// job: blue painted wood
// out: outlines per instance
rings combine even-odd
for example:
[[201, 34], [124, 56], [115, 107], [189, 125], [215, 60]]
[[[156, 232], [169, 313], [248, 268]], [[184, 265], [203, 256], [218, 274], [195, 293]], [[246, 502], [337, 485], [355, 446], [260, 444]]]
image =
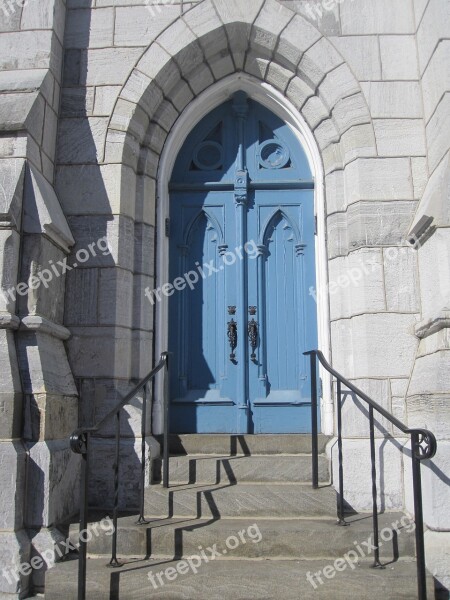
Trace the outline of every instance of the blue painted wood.
[[[308, 367], [302, 352], [317, 345], [316, 305], [309, 291], [315, 284], [313, 192], [310, 185], [312, 177], [304, 151], [290, 128], [274, 115], [241, 93], [213, 111], [192, 130], [178, 156], [171, 181], [170, 283], [178, 283], [169, 300], [169, 346], [174, 355], [171, 372], [171, 425], [174, 432], [222, 432], [235, 433], [306, 432], [310, 430], [310, 387]], [[232, 320], [237, 324], [238, 336], [235, 358], [231, 361], [227, 325]], [[256, 347], [252, 348], [248, 333], [248, 323], [253, 318], [259, 327]], [[255, 307], [253, 316], [249, 314], [249, 307]], [[230, 315], [228, 307], [237, 307]]]

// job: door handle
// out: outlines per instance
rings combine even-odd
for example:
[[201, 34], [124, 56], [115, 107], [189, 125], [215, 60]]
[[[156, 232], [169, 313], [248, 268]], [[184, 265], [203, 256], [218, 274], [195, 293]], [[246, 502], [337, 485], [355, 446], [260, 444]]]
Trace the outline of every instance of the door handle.
[[[229, 357], [231, 361], [234, 361], [236, 356], [234, 352], [237, 346], [238, 334], [237, 326], [237, 322], [232, 318], [227, 324], [227, 335], [230, 347], [230, 355]], [[236, 306], [228, 306], [228, 314], [233, 316], [236, 312]]]
[[256, 360], [256, 355], [255, 351], [258, 345], [258, 324], [253, 317], [256, 313], [257, 309], [253, 306], [249, 306], [249, 313], [253, 318], [248, 322], [248, 326], [247, 328], [248, 332], [248, 336], [249, 342], [252, 352], [250, 357], [252, 361]]

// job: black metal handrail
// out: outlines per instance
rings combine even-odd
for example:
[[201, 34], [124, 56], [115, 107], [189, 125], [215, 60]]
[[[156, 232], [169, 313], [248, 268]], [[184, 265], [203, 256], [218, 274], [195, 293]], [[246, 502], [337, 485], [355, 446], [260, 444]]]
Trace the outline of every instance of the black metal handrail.
[[142, 438], [141, 453], [141, 471], [140, 512], [137, 524], [147, 524], [144, 515], [146, 452], [145, 444], [147, 407], [147, 384], [154, 379], [158, 372], [164, 369], [164, 429], [163, 452], [163, 486], [167, 488], [169, 484], [168, 427], [168, 384], [169, 352], [163, 352], [158, 363], [150, 373], [145, 377], [103, 418], [91, 427], [83, 427], [76, 430], [70, 437], [70, 444], [72, 451], [82, 456], [80, 483], [80, 529], [79, 544], [78, 595], [78, 600], [86, 600], [87, 537], [88, 517], [89, 456], [90, 442], [91, 435], [98, 432], [110, 420], [114, 418], [116, 430], [115, 437], [114, 492], [112, 554], [109, 566], [114, 567], [122, 566], [117, 557], [117, 533], [120, 473], [119, 469], [120, 461], [120, 414], [123, 408], [133, 400], [139, 392], [143, 390], [141, 433]]
[[418, 428], [409, 428], [339, 373], [327, 362], [321, 351], [315, 349], [304, 353], [310, 356], [311, 380], [312, 440], [312, 482], [313, 488], [318, 488], [318, 435], [317, 418], [318, 398], [317, 375], [317, 359], [328, 372], [336, 378], [338, 451], [339, 499], [337, 511], [339, 525], [350, 525], [345, 521], [344, 504], [344, 498], [342, 438], [342, 384], [369, 405], [369, 421], [371, 460], [372, 494], [372, 517], [374, 541], [374, 567], [383, 568], [379, 555], [378, 518], [374, 421], [374, 411], [376, 411], [404, 433], [411, 436], [411, 449], [413, 488], [416, 553], [418, 588], [418, 600], [426, 600], [426, 576], [422, 498], [421, 475], [421, 460], [434, 458], [437, 448], [437, 443], [434, 434], [429, 430]]

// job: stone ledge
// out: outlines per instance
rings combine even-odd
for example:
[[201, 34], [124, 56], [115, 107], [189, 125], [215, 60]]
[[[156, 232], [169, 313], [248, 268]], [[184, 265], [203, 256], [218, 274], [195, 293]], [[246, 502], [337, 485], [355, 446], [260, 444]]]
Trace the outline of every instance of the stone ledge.
[[415, 328], [415, 334], [420, 340], [434, 334], [445, 328], [450, 328], [450, 310], [444, 310], [442, 313], [436, 316], [429, 319], [424, 320], [417, 324]]
[[0, 329], [18, 329], [20, 324], [20, 319], [15, 315], [7, 312], [1, 311], [0, 314]]
[[23, 318], [20, 327], [21, 330], [36, 331], [48, 334], [58, 339], [65, 340], [70, 339], [71, 333], [68, 329], [45, 318], [35, 315], [31, 315]]

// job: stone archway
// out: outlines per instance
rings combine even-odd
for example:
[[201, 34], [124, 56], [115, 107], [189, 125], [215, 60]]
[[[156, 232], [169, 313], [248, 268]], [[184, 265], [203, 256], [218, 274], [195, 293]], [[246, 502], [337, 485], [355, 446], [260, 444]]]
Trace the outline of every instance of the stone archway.
[[[279, 109], [285, 103], [297, 114], [316, 156], [316, 177], [323, 180], [327, 198], [320, 197], [320, 224], [323, 228], [321, 269], [326, 275], [325, 231], [327, 227], [346, 229], [347, 212], [341, 213], [344, 193], [344, 173], [346, 166], [356, 159], [373, 157], [377, 154], [371, 117], [359, 84], [337, 50], [318, 30], [302, 17], [273, 0], [259, 0], [244, 8], [238, 1], [203, 0], [163, 31], [149, 47], [135, 66], [119, 95], [107, 131], [104, 152], [104, 162], [120, 163], [123, 179], [136, 179], [136, 197], [122, 196], [121, 202], [131, 202], [141, 211], [157, 203], [156, 197], [164, 195], [165, 175], [161, 170], [161, 157], [169, 136], [182, 121], [187, 109], [202, 93], [212, 99], [214, 94], [208, 92], [239, 75], [279, 94]], [[328, 299], [325, 282], [320, 297], [326, 322], [322, 327], [321, 346], [327, 351], [329, 334]], [[351, 181], [354, 194], [347, 204], [358, 200], [359, 172], [350, 170], [346, 180], [347, 187]], [[332, 403], [328, 407], [328, 431], [332, 432]], [[160, 232], [163, 226], [161, 210], [158, 219]], [[157, 338], [165, 339], [160, 329]], [[164, 322], [164, 312], [157, 322]], [[138, 285], [136, 293], [143, 294]]]

